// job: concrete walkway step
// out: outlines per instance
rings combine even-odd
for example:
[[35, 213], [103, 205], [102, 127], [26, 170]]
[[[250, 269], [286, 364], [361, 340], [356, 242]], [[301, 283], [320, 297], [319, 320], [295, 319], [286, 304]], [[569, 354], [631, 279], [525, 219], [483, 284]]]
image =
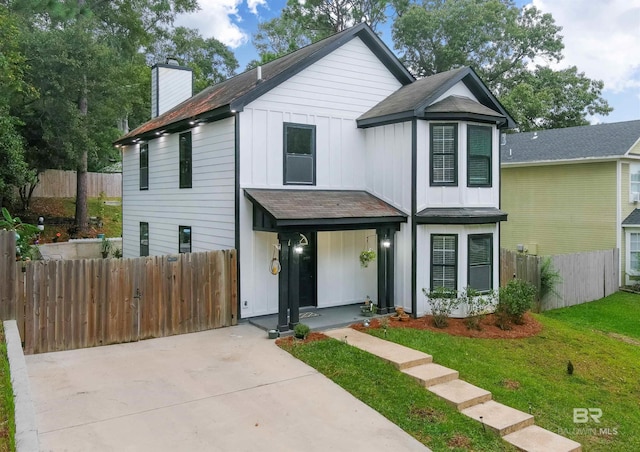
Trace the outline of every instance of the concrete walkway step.
[[516, 447], [520, 450], [526, 452], [581, 452], [581, 444], [535, 425], [532, 425], [507, 435], [502, 438]]
[[463, 414], [484, 424], [501, 436], [504, 436], [534, 424], [534, 417], [529, 414], [504, 405], [494, 401], [489, 401], [461, 410]]
[[432, 362], [432, 356], [416, 350], [357, 331], [351, 328], [343, 328], [333, 330], [325, 331], [324, 334], [335, 339], [345, 341], [350, 345], [354, 346], [379, 357], [384, 360], [394, 365], [397, 369], [401, 370], [420, 365]]
[[435, 394], [459, 410], [463, 410], [469, 407], [492, 400], [492, 396], [490, 392], [459, 379], [456, 379], [451, 381], [427, 387], [427, 390]]
[[458, 371], [433, 363], [432, 363], [415, 366], [401, 371], [404, 373], [411, 376], [424, 386], [427, 387], [458, 379], [459, 375]]

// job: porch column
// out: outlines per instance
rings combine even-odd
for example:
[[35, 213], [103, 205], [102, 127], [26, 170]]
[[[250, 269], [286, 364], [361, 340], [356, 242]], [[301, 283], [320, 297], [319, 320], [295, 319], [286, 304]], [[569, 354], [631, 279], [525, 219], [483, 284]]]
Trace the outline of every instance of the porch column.
[[279, 290], [278, 327], [279, 331], [286, 331], [299, 323], [299, 254], [295, 252], [295, 246], [300, 240], [300, 234], [296, 233], [278, 233], [278, 239], [280, 246], [280, 258], [281, 270], [279, 274]]
[[376, 230], [378, 243], [377, 249], [378, 261], [378, 312], [382, 314], [393, 312], [394, 308], [394, 247], [395, 229], [391, 228], [380, 228]]

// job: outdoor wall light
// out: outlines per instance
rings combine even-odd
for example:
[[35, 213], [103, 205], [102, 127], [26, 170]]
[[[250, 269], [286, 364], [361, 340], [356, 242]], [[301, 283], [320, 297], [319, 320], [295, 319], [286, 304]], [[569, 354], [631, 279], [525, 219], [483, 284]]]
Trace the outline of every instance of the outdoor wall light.
[[390, 248], [391, 244], [391, 243], [390, 239], [386, 238], [384, 238], [381, 242], [382, 247], [386, 248]]
[[299, 244], [297, 244], [294, 248], [294, 252], [298, 254], [302, 254], [303, 250], [303, 246]]

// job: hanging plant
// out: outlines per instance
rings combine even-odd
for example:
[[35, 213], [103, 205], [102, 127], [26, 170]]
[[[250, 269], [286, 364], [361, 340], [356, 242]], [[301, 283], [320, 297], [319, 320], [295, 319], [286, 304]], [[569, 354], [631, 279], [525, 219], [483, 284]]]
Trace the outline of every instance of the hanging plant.
[[376, 259], [376, 252], [370, 248], [367, 250], [365, 250], [360, 253], [359, 260], [360, 258], [361, 267], [366, 268], [367, 268], [369, 264], [372, 260]]

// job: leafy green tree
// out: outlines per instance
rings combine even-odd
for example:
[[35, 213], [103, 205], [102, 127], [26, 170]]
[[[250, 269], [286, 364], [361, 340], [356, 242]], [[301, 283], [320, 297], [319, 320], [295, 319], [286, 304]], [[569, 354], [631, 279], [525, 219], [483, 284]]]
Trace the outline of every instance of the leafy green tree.
[[550, 14], [544, 14], [533, 6], [519, 8], [510, 0], [423, 0], [406, 6], [393, 25], [393, 39], [402, 59], [417, 76], [427, 76], [461, 66], [472, 66], [519, 122], [520, 130], [563, 127], [587, 124], [586, 114], [608, 114], [611, 110], [606, 101], [601, 98], [602, 82], [590, 80], [574, 67], [560, 71], [533, 66], [536, 61], [558, 62], [563, 58], [561, 30]]
[[259, 59], [249, 63], [249, 67], [265, 63], [299, 48], [322, 39], [358, 23], [365, 22], [375, 30], [387, 17], [387, 7], [398, 0], [394, 2], [387, 0], [307, 0], [303, 3], [296, 0], [288, 0], [287, 5], [283, 9], [280, 16], [258, 25], [258, 30], [253, 37], [253, 42], [259, 54]]
[[156, 42], [149, 58], [155, 62], [161, 62], [167, 57], [174, 57], [183, 65], [190, 67], [194, 73], [194, 90], [198, 92], [211, 85], [222, 81], [232, 76], [238, 67], [238, 63], [231, 50], [215, 38], [204, 39], [197, 30], [183, 27], [177, 27], [166, 34], [163, 39]]

